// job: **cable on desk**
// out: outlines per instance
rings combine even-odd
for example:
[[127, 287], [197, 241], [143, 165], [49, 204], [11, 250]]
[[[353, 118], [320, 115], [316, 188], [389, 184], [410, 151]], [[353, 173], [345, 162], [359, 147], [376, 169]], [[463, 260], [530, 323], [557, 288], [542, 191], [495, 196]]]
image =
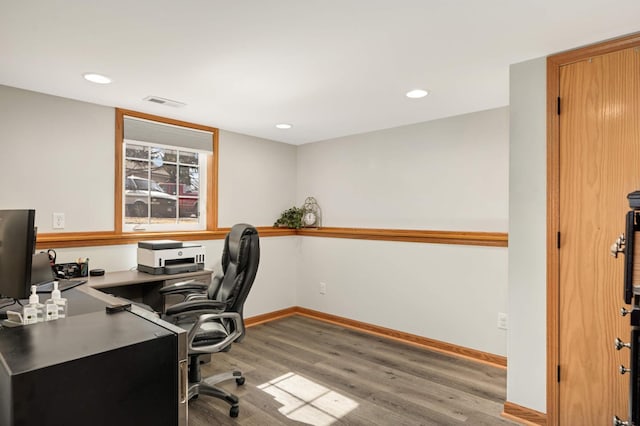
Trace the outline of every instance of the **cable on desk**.
[[22, 306], [22, 305], [18, 299], [13, 299], [11, 302], [0, 306], [0, 309], [3, 309], [9, 306], [11, 306], [17, 303], [18, 305]]

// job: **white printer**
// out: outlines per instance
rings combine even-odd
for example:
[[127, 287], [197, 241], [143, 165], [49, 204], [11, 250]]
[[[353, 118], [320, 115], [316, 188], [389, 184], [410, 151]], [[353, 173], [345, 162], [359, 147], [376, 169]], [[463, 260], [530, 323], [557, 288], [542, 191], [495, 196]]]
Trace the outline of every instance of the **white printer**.
[[201, 245], [185, 243], [180, 241], [166, 240], [158, 240], [154, 241], [142, 241], [138, 243], [137, 254], [138, 270], [148, 273], [157, 275], [162, 274], [174, 274], [186, 272], [192, 272], [204, 269], [205, 259], [205, 249]]

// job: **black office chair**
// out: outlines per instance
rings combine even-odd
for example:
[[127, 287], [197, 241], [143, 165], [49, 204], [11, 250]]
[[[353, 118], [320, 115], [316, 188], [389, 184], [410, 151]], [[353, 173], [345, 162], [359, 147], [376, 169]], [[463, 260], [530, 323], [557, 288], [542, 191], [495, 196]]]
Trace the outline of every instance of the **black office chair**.
[[177, 294], [187, 295], [186, 300], [168, 308], [163, 317], [188, 331], [189, 379], [188, 399], [193, 399], [202, 394], [222, 399], [231, 405], [230, 416], [237, 417], [239, 412], [238, 397], [214, 385], [235, 378], [237, 385], [244, 385], [245, 379], [240, 370], [220, 374], [202, 379], [200, 369], [200, 355], [230, 350], [232, 343], [241, 341], [245, 334], [243, 315], [243, 306], [251, 288], [256, 275], [260, 255], [259, 238], [256, 228], [247, 224], [238, 224], [233, 226], [225, 240], [222, 258], [222, 274], [215, 275], [205, 293], [198, 293], [199, 286], [195, 283], [178, 284], [161, 289], [162, 295]]

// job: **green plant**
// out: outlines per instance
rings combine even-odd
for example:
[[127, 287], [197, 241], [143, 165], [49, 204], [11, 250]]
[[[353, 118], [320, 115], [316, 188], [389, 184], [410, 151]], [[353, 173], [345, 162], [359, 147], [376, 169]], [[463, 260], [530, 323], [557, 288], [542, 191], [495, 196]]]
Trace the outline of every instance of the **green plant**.
[[283, 227], [299, 229], [302, 225], [303, 209], [295, 206], [282, 212], [281, 216], [277, 220], [274, 224], [274, 227]]

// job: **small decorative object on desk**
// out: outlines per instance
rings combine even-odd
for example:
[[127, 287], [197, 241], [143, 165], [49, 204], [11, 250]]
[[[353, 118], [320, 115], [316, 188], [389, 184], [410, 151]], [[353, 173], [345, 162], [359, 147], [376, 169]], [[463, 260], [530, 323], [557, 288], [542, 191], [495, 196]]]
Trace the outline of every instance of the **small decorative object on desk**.
[[89, 274], [89, 258], [78, 258], [77, 261], [78, 266], [79, 264], [80, 272], [80, 277], [87, 277]]
[[321, 210], [315, 198], [313, 197], [307, 197], [303, 206], [303, 215], [302, 219], [304, 227], [309, 228], [320, 228], [321, 224]]
[[57, 277], [67, 279], [71, 278], [84, 277], [88, 277], [89, 267], [89, 258], [78, 258], [76, 262], [55, 264], [53, 267], [55, 273]]

